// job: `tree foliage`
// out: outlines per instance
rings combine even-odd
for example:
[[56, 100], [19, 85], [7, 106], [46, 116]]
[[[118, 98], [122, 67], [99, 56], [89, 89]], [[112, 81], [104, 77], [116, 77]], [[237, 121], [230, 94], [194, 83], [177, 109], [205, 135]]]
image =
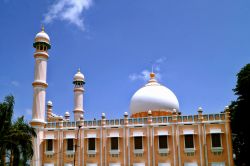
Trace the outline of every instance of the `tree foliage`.
[[250, 165], [249, 155], [250, 153], [249, 130], [250, 121], [248, 115], [247, 117], [249, 110], [250, 112], [250, 64], [247, 64], [247, 65], [243, 67], [239, 73], [237, 75], [237, 83], [235, 89], [233, 89], [236, 95], [238, 96], [236, 101], [233, 101], [230, 106], [231, 114], [231, 125], [233, 136], [233, 148], [234, 152], [236, 155], [236, 159], [235, 161], [236, 165]]
[[[8, 162], [8, 165], [26, 165], [27, 160], [31, 159], [33, 155], [32, 137], [36, 136], [35, 130], [28, 124], [24, 121], [24, 117], [19, 117], [16, 121], [12, 122], [13, 111], [14, 107], [14, 97], [12, 96], [6, 96], [4, 102], [0, 103], [0, 154], [1, 156], [0, 161], [0, 165], [4, 165]], [[8, 158], [8, 160], [4, 159]]]

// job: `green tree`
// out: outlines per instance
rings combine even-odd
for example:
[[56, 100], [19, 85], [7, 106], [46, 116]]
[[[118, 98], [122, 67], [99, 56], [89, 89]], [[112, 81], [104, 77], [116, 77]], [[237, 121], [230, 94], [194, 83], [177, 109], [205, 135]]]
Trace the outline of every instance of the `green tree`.
[[0, 104], [0, 133], [1, 131], [0, 138], [0, 155], [1, 153], [0, 165], [2, 165], [6, 164], [5, 157], [9, 157], [9, 165], [22, 165], [26, 165], [27, 160], [31, 159], [33, 155], [32, 138], [32, 137], [36, 137], [35, 129], [30, 126], [29, 124], [24, 121], [24, 116], [17, 118], [16, 122], [12, 122], [12, 118], [14, 105], [14, 97], [12, 96], [6, 96], [4, 102]]
[[9, 142], [7, 135], [8, 132], [11, 126], [11, 121], [13, 113], [14, 103], [14, 97], [10, 95], [11, 96], [6, 96], [4, 101], [1, 103], [0, 104], [0, 140], [0, 154], [1, 156], [0, 161], [0, 165], [3, 165], [5, 162], [6, 152], [8, 148], [9, 144], [8, 142]]
[[240, 166], [241, 165], [250, 165], [249, 154], [250, 154], [249, 129], [250, 122], [249, 120], [248, 113], [250, 110], [250, 64], [247, 64], [247, 65], [243, 67], [239, 73], [237, 75], [237, 83], [235, 89], [233, 89], [236, 95], [238, 96], [236, 101], [233, 101], [230, 106], [231, 114], [231, 125], [233, 136], [233, 149], [236, 156], [235, 164]]

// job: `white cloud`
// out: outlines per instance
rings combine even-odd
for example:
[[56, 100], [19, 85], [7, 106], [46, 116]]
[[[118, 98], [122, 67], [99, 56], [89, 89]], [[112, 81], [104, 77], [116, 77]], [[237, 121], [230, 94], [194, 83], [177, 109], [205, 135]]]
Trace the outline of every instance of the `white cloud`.
[[[150, 75], [151, 71], [147, 70], [144, 70], [139, 73], [140, 74], [134, 73], [129, 75], [129, 79], [132, 81], [140, 80], [147, 81], [150, 79]], [[155, 76], [157, 80], [160, 80], [162, 76], [161, 75], [160, 73], [155, 73]]]
[[17, 87], [20, 85], [18, 81], [11, 81], [11, 85]]
[[141, 80], [145, 80], [143, 81], [149, 80], [149, 76], [150, 72], [147, 70], [143, 70], [142, 72], [138, 74], [134, 73], [129, 75], [129, 79], [132, 81]]
[[32, 114], [32, 110], [30, 108], [26, 108], [28, 109], [25, 109], [25, 114], [29, 116], [33, 115]]
[[160, 68], [161, 66], [160, 65], [165, 62], [166, 58], [164, 57], [162, 57], [154, 61], [154, 63], [152, 65], [152, 71], [146, 70], [144, 70], [139, 73], [134, 73], [129, 75], [129, 79], [132, 81], [140, 80], [147, 81], [150, 79], [150, 73], [153, 71], [155, 74], [155, 76], [157, 80], [161, 80], [162, 76], [160, 72], [161, 68]]
[[158, 64], [165, 62], [166, 58], [167, 57], [162, 57], [158, 59], [154, 62]]
[[87, 10], [93, 4], [93, 0], [58, 0], [50, 6], [49, 9], [48, 13], [45, 14], [44, 22], [46, 23], [50, 23], [57, 19], [67, 21], [75, 25], [82, 30], [84, 30], [84, 20], [82, 16], [83, 11]]

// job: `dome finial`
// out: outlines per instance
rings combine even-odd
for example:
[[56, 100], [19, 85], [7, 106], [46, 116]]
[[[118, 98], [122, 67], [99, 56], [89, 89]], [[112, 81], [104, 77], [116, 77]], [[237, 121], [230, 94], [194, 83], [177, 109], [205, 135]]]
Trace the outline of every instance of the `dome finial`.
[[80, 68], [78, 68], [78, 72], [80, 72]]
[[150, 79], [154, 79], [155, 77], [154, 69], [154, 65], [152, 64], [151, 72], [150, 75]]
[[156, 73], [152, 72], [150, 74], [150, 79], [154, 79], [155, 78], [155, 74]]
[[44, 31], [45, 29], [43, 24], [42, 23], [41, 31], [45, 32]]

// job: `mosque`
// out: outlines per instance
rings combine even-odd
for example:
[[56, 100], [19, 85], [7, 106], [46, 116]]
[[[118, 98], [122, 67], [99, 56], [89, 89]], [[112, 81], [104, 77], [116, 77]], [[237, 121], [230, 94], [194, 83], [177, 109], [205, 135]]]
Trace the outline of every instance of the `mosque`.
[[[47, 63], [49, 56], [48, 51], [51, 47], [50, 43], [50, 39], [44, 28], [35, 36], [34, 49], [35, 66], [33, 88], [33, 96], [32, 119], [30, 123], [35, 129], [37, 133], [37, 137], [33, 139], [34, 155], [30, 165], [37, 166], [233, 166], [232, 143], [229, 109], [226, 106], [224, 113], [207, 114], [203, 114], [202, 108], [198, 108], [196, 115], [182, 115], [179, 109], [179, 103], [174, 93], [169, 89], [158, 82], [154, 73], [151, 73], [147, 84], [134, 93], [131, 99], [130, 108], [130, 113], [124, 112], [124, 117], [115, 119], [106, 119], [105, 113], [100, 114], [100, 119], [88, 121], [84, 117], [83, 101], [85, 78], [79, 69], [73, 79], [74, 109], [72, 113], [65, 112], [64, 116], [60, 116], [53, 113], [53, 105], [51, 101], [46, 101], [46, 89], [48, 85], [46, 81], [47, 67]], [[70, 115], [74, 115], [74, 121], [70, 121]]]

